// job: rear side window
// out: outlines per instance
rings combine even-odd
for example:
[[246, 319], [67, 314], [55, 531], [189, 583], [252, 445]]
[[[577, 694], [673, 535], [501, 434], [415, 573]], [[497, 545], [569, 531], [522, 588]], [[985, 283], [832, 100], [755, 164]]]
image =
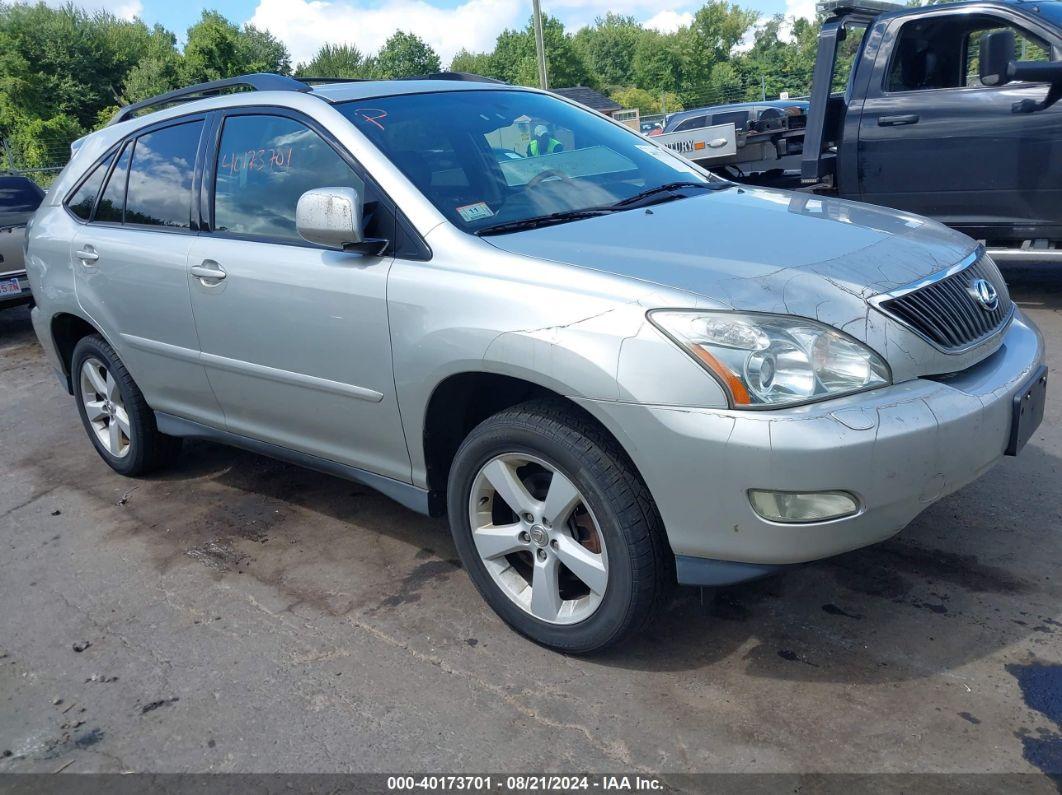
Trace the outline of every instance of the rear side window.
[[681, 122], [674, 130], [675, 132], [679, 132], [703, 128], [707, 117], [700, 116], [687, 119]]
[[136, 140], [132, 158], [125, 209], [125, 223], [186, 229], [190, 227], [192, 199], [192, 182], [197, 150], [203, 123], [199, 121], [165, 128], [143, 135]]
[[295, 211], [300, 196], [308, 190], [325, 187], [353, 187], [363, 198], [366, 233], [374, 237], [371, 224], [378, 197], [366, 193], [366, 184], [329, 144], [308, 127], [290, 118], [265, 115], [241, 115], [229, 117], [225, 121], [217, 158], [214, 205], [214, 230], [269, 239], [279, 242], [304, 242], [296, 230]]
[[43, 197], [42, 193], [31, 180], [23, 177], [0, 177], [0, 212], [9, 213], [32, 213], [37, 209]]
[[87, 221], [90, 217], [94, 203], [106, 176], [107, 170], [113, 158], [113, 153], [105, 158], [92, 172], [70, 199], [68, 205], [71, 212], [78, 217]]
[[104, 222], [121, 223], [123, 219], [127, 178], [130, 158], [132, 150], [132, 144], [127, 144], [123, 150], [106, 184], [93, 220]]

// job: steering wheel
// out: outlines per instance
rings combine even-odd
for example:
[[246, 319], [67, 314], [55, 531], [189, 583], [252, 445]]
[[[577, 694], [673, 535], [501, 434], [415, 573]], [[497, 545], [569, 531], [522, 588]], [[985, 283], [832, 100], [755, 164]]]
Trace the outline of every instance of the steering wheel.
[[558, 179], [568, 181], [572, 179], [569, 175], [556, 169], [547, 169], [540, 172], [533, 177], [526, 183], [526, 187], [533, 188], [541, 184], [547, 180], [554, 179]]

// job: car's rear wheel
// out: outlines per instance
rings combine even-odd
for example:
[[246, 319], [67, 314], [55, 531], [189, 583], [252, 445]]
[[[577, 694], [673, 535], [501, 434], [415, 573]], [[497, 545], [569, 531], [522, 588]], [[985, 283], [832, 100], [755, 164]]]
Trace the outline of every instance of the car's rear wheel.
[[103, 460], [117, 472], [129, 476], [144, 474], [169, 463], [179, 451], [181, 440], [158, 432], [154, 414], [126, 368], [109, 344], [100, 335], [89, 335], [80, 340], [74, 349], [71, 365], [72, 382], [80, 416], [91, 442]]
[[609, 435], [587, 418], [558, 403], [535, 400], [491, 416], [474, 429], [458, 450], [451, 471], [448, 495], [450, 523], [459, 555], [476, 586], [497, 614], [519, 632], [544, 645], [575, 653], [591, 652], [614, 644], [641, 627], [668, 594], [673, 578], [671, 558], [655, 506], [628, 458]]

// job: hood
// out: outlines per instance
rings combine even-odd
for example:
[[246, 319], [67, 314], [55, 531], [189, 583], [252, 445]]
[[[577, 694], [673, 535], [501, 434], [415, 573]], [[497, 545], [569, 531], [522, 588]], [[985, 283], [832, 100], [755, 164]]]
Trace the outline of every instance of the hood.
[[723, 307], [803, 316], [820, 320], [871, 343], [869, 328], [862, 333], [852, 327], [871, 324], [868, 297], [896, 288], [952, 266], [975, 248], [973, 240], [926, 218], [848, 201], [806, 194], [741, 187], [555, 226], [484, 238], [495, 246], [513, 253], [571, 264], [693, 293]]

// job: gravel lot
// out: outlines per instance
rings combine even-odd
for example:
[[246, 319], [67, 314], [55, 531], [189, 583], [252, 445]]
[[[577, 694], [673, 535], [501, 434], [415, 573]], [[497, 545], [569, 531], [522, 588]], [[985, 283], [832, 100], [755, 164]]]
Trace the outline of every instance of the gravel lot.
[[638, 643], [591, 659], [566, 658], [521, 640], [491, 614], [460, 569], [444, 523], [416, 515], [363, 487], [211, 444], [191, 443], [176, 470], [145, 480], [122, 480], [100, 461], [83, 435], [74, 406], [43, 360], [24, 307], [0, 316], [0, 771], [349, 771], [964, 772], [1027, 772], [1034, 787], [1053, 787], [1040, 773], [1062, 771], [1062, 270], [1008, 269], [1014, 295], [1047, 336], [1055, 382], [1044, 423], [1024, 453], [927, 511], [892, 541], [753, 584], [715, 591], [688, 589]]

